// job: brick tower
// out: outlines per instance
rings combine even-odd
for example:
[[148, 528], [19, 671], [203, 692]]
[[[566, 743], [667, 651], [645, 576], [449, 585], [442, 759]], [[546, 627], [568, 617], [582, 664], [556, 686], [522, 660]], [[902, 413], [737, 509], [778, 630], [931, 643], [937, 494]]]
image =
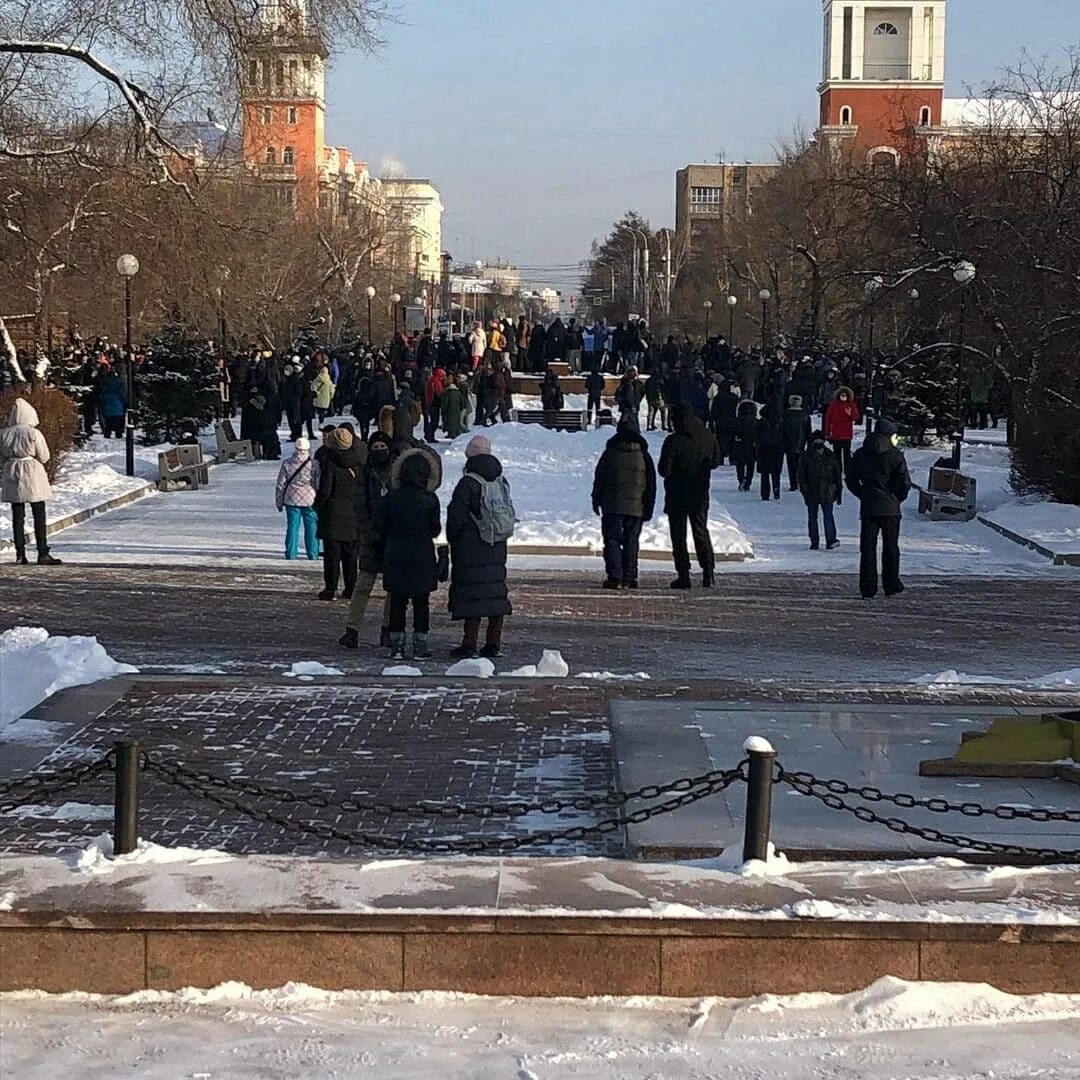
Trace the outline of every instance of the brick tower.
[[328, 53], [322, 41], [308, 27], [306, 0], [259, 0], [256, 17], [259, 27], [248, 44], [242, 73], [243, 145], [244, 160], [265, 182], [274, 183], [280, 202], [295, 205], [298, 217], [314, 217], [319, 205], [319, 179], [325, 151], [325, 63]]
[[821, 86], [820, 135], [827, 141], [854, 154], [865, 154], [872, 163], [887, 156], [895, 161], [932, 128], [941, 125], [945, 75], [946, 0], [824, 0], [824, 68]]

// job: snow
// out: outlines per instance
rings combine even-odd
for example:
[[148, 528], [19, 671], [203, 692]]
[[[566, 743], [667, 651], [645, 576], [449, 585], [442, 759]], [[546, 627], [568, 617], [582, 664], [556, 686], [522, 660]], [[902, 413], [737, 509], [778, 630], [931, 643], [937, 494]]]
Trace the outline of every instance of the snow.
[[139, 840], [136, 850], [124, 855], [114, 855], [113, 838], [107, 833], [101, 835], [75, 856], [73, 862], [73, 869], [83, 875], [100, 876], [128, 866], [162, 866], [179, 863], [200, 867], [231, 861], [233, 857], [227, 853], [213, 850], [201, 850], [182, 847], [169, 848]]
[[987, 519], [1013, 532], [1023, 536], [1060, 555], [1069, 554], [1080, 554], [1080, 506], [1055, 503], [1031, 498], [1025, 498], [1004, 503], [986, 514]]
[[759, 736], [750, 736], [744, 741], [743, 748], [744, 752], [751, 753], [774, 754], [775, 751], [772, 745], [766, 738]]
[[839, 1078], [949, 1080], [970, 1077], [1070, 1077], [1080, 1050], [1080, 996], [1045, 994], [1013, 996], [981, 984], [918, 983], [887, 977], [851, 994], [764, 995], [746, 999], [593, 998], [545, 1000], [479, 997], [449, 992], [327, 991], [296, 983], [260, 991], [239, 983], [117, 996], [17, 992], [0, 995], [5, 1072], [24, 1080], [69, 1076], [137, 1075], [148, 1080], [182, 1077], [219, 1080], [279, 1076], [470, 1080], [565, 1080], [577, 1076], [601, 1080], [655, 1080]]
[[[539, 662], [534, 665], [525, 665], [511, 671], [500, 673], [500, 677], [513, 678], [566, 678], [569, 674], [569, 666], [558, 650], [544, 650]], [[583, 679], [596, 676], [583, 675]]]
[[138, 668], [115, 662], [93, 636], [51, 637], [46, 629], [38, 627], [17, 626], [0, 634], [0, 742], [6, 738], [6, 726], [61, 689], [85, 685], [121, 675], [138, 673]]
[[491, 660], [486, 658], [467, 658], [454, 664], [446, 670], [445, 675], [455, 677], [489, 679], [495, 674], [495, 666]]
[[110, 805], [98, 805], [73, 802], [67, 802], [57, 806], [48, 806], [32, 804], [26, 804], [6, 812], [8, 816], [19, 818], [31, 818], [43, 820], [66, 821], [111, 821], [114, 816], [114, 807]]
[[316, 661], [299, 661], [294, 663], [290, 669], [284, 673], [285, 677], [291, 678], [306, 679], [323, 676], [340, 676], [344, 674], [342, 670], [334, 667], [330, 667]]
[[382, 675], [386, 677], [411, 677], [422, 676], [423, 672], [420, 669], [410, 665], [395, 665], [386, 667], [382, 671]]
[[587, 680], [606, 681], [650, 681], [651, 677], [648, 673], [642, 672], [627, 674], [614, 673], [606, 671], [582, 672], [578, 673], [574, 678]]
[[1046, 689], [1066, 689], [1080, 686], [1080, 668], [1073, 668], [1024, 679], [1008, 679], [985, 674], [970, 674], [951, 669], [936, 673], [917, 676], [912, 680], [913, 684], [938, 686], [951, 685], [997, 685]]

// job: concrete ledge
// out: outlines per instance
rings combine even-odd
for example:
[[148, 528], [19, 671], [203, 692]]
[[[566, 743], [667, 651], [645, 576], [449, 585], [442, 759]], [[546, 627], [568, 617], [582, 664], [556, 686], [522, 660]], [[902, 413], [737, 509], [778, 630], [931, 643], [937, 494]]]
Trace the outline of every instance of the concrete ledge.
[[[128, 505], [156, 491], [156, 484], [146, 480], [145, 486], [115, 497], [102, 503], [77, 511], [55, 520], [47, 525], [47, 535], [52, 535], [84, 522], [96, 516]], [[0, 550], [9, 550], [14, 548], [14, 542], [3, 538], [0, 542]]]
[[1006, 528], [982, 515], [978, 515], [977, 520], [984, 525], [1017, 544], [1028, 548], [1049, 559], [1056, 565], [1080, 566], [1080, 553], [1059, 553], [1013, 531]]
[[[602, 551], [592, 549], [585, 545], [561, 545], [519, 544], [509, 543], [508, 554], [512, 556], [577, 557], [602, 558]], [[673, 556], [671, 551], [660, 549], [642, 549], [639, 554], [640, 559], [650, 561], [659, 561], [670, 562]], [[753, 554], [733, 553], [717, 553], [716, 562], [741, 562], [754, 558]]]
[[53, 992], [125, 993], [143, 989], [174, 989], [237, 980], [262, 989], [297, 980], [328, 989], [437, 990], [538, 997], [611, 995], [746, 996], [764, 993], [851, 992], [887, 974], [910, 980], [987, 982], [1010, 993], [1080, 993], [1080, 927], [799, 921], [786, 922], [634, 919], [592, 920], [562, 917], [520, 917], [480, 922], [459, 917], [342, 915], [230, 916], [222, 926], [188, 916], [111, 915], [78, 918], [80, 928], [32, 925], [56, 913], [5, 914], [0, 922], [0, 990], [35, 988]]

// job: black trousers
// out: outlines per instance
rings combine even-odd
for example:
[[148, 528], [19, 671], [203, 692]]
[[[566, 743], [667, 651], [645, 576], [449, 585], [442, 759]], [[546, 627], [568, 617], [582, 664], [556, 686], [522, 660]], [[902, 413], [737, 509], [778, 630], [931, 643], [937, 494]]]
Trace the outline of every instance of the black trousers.
[[690, 575], [690, 562], [687, 544], [687, 525], [689, 524], [693, 538], [698, 564], [703, 571], [710, 572], [715, 569], [715, 556], [707, 525], [708, 509], [707, 505], [691, 511], [668, 511], [674, 562], [677, 575], [680, 579], [688, 579]]
[[761, 499], [767, 500], [774, 496], [779, 499], [781, 488], [782, 462], [778, 463], [770, 462], [767, 467], [759, 462], [760, 474], [760, 483]]
[[749, 458], [744, 461], [741, 456], [735, 460], [737, 478], [740, 488], [744, 490], [749, 490], [755, 476], [756, 459], [754, 454], [750, 454]]
[[413, 629], [416, 634], [428, 634], [430, 627], [430, 593], [410, 597], [402, 594], [390, 594], [390, 601], [389, 628], [391, 633], [404, 633], [406, 626], [406, 617], [407, 607], [411, 599], [413, 609]]
[[355, 541], [346, 541], [324, 540], [324, 581], [326, 592], [336, 593], [339, 579], [339, 575], [343, 577], [345, 593], [351, 595], [355, 588], [358, 570], [357, 546]]
[[800, 451], [786, 451], [785, 455], [787, 466], [789, 484], [789, 488], [792, 492], [798, 489], [798, 484], [797, 480], [799, 463], [801, 455]]
[[441, 414], [440, 403], [441, 399], [437, 399], [431, 406], [425, 407], [424, 412], [424, 439], [428, 442], [435, 442]]
[[608, 580], [626, 584], [637, 584], [639, 573], [639, 552], [640, 536], [643, 524], [643, 518], [617, 514], [604, 514], [602, 518], [602, 527], [605, 567]]
[[878, 540], [880, 535], [881, 545], [881, 582], [885, 596], [892, 596], [904, 590], [899, 576], [900, 554], [899, 547], [900, 517], [871, 516], [861, 520], [860, 545], [860, 592], [863, 597], [872, 598], [878, 593]]
[[598, 422], [601, 405], [601, 396], [589, 393], [587, 401], [587, 421], [592, 423], [594, 416]]
[[[32, 514], [37, 552], [39, 557], [49, 554], [49, 550], [46, 526], [46, 503], [41, 501], [30, 503]], [[25, 529], [26, 503], [12, 503], [12, 523], [16, 555], [21, 558], [25, 556]]]

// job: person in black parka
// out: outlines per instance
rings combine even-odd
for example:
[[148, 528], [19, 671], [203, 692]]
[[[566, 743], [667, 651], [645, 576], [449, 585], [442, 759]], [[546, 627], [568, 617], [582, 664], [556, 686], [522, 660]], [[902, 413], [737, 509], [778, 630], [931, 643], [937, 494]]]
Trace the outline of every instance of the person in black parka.
[[880, 419], [860, 449], [853, 454], [847, 470], [846, 481], [849, 489], [860, 501], [860, 592], [865, 600], [876, 596], [878, 588], [877, 548], [880, 534], [882, 547], [881, 564], [881, 582], [886, 596], [896, 595], [904, 589], [899, 574], [900, 557], [899, 542], [902, 503], [906, 500], [912, 486], [904, 454], [897, 448], [897, 427], [888, 420]]
[[757, 449], [757, 438], [759, 422], [757, 403], [751, 399], [743, 399], [738, 406], [733, 447], [733, 453], [739, 489], [746, 492], [750, 491], [755, 473]]
[[769, 401], [762, 410], [757, 432], [757, 447], [756, 456], [761, 478], [761, 499], [766, 502], [771, 498], [779, 500], [781, 496], [780, 487], [780, 480], [783, 464], [784, 449], [782, 415], [779, 405], [774, 401]]
[[418, 659], [429, 658], [430, 595], [437, 587], [437, 564], [434, 542], [441, 530], [441, 509], [437, 496], [428, 489], [431, 468], [426, 456], [413, 452], [401, 460], [400, 485], [379, 501], [375, 511], [377, 532], [385, 544], [382, 565], [384, 587], [390, 598], [390, 633], [391, 659], [403, 658], [407, 607], [411, 600], [413, 611], [413, 656]]
[[808, 412], [803, 408], [804, 398], [797, 394], [789, 394], [783, 415], [782, 422], [784, 450], [789, 480], [789, 490], [794, 491], [798, 490], [798, 471], [800, 456], [804, 451], [810, 436], [810, 421]]
[[505, 541], [490, 545], [482, 538], [476, 521], [482, 510], [481, 480], [489, 483], [502, 476], [502, 465], [492, 453], [489, 439], [476, 435], [467, 445], [465, 473], [455, 488], [447, 513], [446, 535], [450, 545], [452, 566], [449, 607], [452, 620], [464, 622], [462, 644], [450, 653], [456, 660], [476, 657], [481, 619], [487, 618], [486, 644], [479, 654], [490, 659], [500, 658], [503, 622], [512, 612], [507, 583], [507, 545]]
[[740, 404], [740, 396], [733, 391], [730, 383], [725, 379], [714, 397], [710, 409], [710, 426], [716, 437], [720, 453], [721, 464], [728, 460], [734, 461], [734, 449], [737, 411]]
[[332, 601], [336, 598], [339, 575], [344, 577], [344, 598], [351, 600], [356, 583], [357, 569], [356, 542], [357, 538], [356, 505], [357, 484], [364, 457], [354, 443], [353, 435], [347, 428], [337, 428], [325, 435], [322, 457], [317, 460], [319, 478], [316, 500], [318, 515], [318, 536], [324, 543], [324, 589], [319, 595], [319, 600]]

